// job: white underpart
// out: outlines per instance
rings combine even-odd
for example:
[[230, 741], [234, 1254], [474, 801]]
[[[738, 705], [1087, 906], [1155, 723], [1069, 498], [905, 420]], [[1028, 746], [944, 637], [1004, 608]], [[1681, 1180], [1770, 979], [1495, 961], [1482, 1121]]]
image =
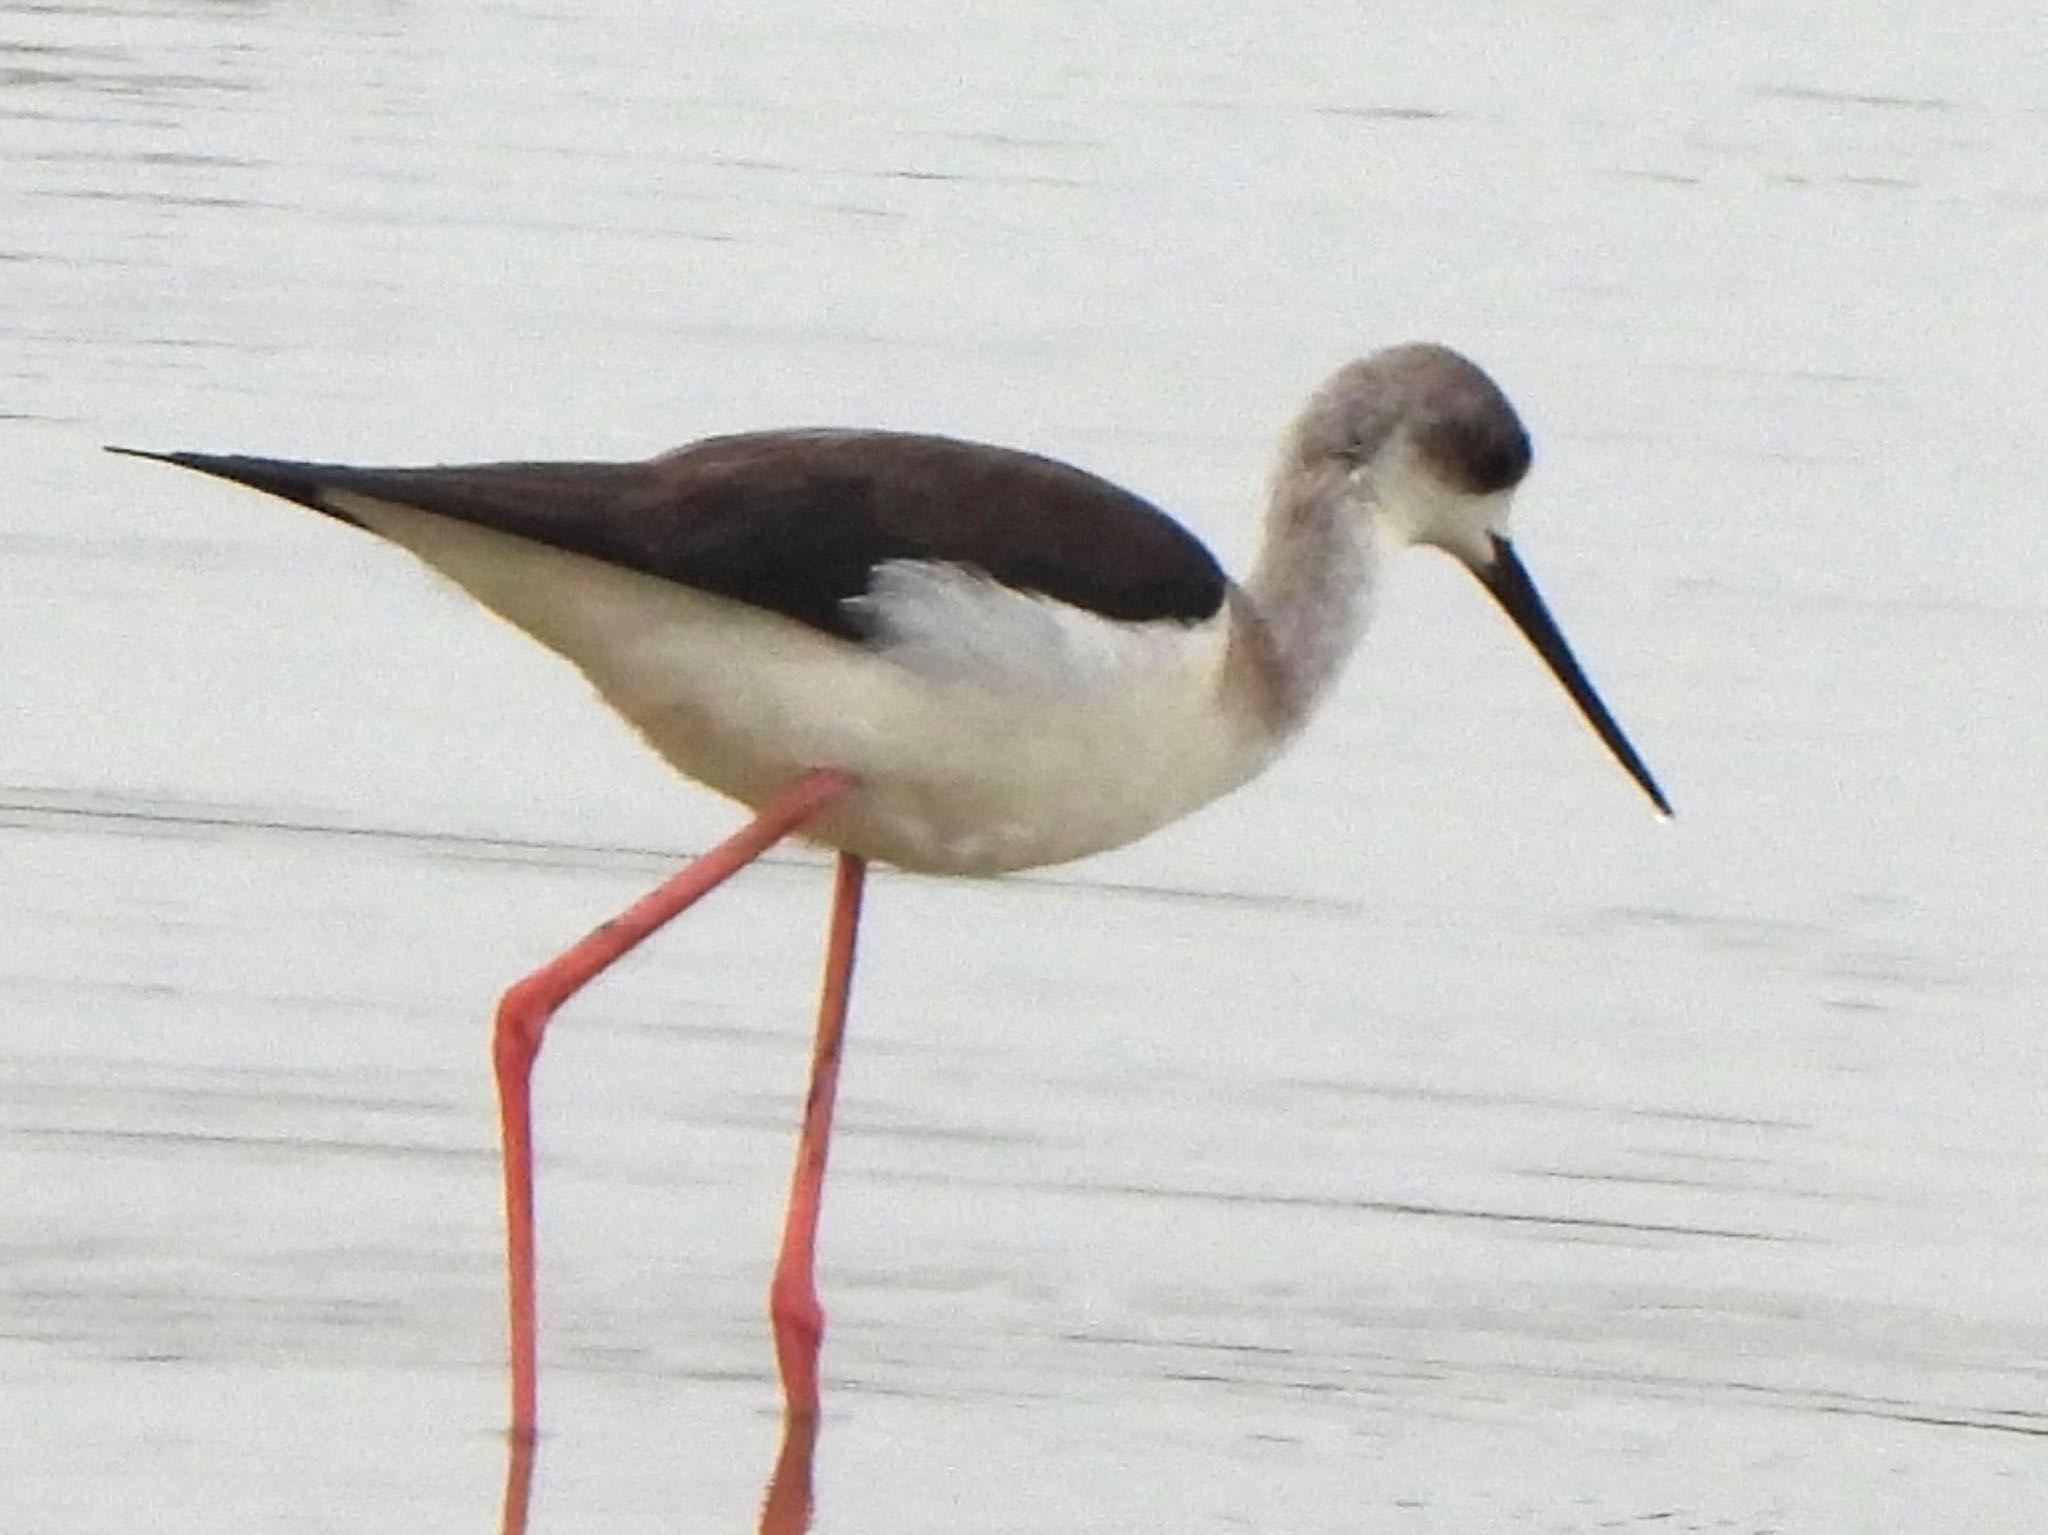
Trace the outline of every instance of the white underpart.
[[862, 604], [877, 633], [874, 645], [851, 644], [782, 617], [624, 568], [397, 504], [335, 492], [332, 507], [407, 549], [493, 610], [574, 663], [605, 698], [679, 772], [748, 804], [760, 805], [809, 768], [836, 767], [855, 775], [861, 787], [810, 831], [818, 840], [901, 867], [983, 875], [1068, 860], [1129, 842], [1240, 784], [1262, 768], [1278, 745], [1252, 706], [1225, 688], [1231, 605], [1201, 625], [1120, 623], [947, 566], [900, 561], [884, 567]]
[[1189, 645], [1190, 627], [1176, 623], [1132, 624], [1107, 621], [1099, 615], [1040, 595], [1005, 588], [978, 572], [946, 563], [900, 560], [877, 566], [868, 592], [848, 604], [873, 632], [867, 646], [936, 684], [966, 684], [1018, 697], [1091, 698], [1126, 677], [1156, 673], [1182, 663]]

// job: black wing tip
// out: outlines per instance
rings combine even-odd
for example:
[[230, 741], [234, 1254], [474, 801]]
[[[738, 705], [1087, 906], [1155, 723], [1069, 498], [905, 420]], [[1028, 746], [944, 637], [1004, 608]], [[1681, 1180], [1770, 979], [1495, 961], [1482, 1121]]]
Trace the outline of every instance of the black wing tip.
[[351, 521], [326, 503], [323, 492], [329, 487], [319, 465], [241, 455], [221, 455], [192, 452], [147, 450], [107, 444], [104, 450], [117, 455], [168, 464], [219, 478], [286, 499], [346, 521]]

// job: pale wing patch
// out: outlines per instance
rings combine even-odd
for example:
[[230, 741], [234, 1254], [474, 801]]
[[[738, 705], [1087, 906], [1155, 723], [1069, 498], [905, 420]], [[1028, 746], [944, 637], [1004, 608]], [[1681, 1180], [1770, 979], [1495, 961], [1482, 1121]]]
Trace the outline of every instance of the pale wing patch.
[[978, 572], [949, 564], [899, 559], [876, 566], [868, 591], [847, 605], [870, 630], [866, 648], [931, 680], [1034, 693], [1080, 697], [1103, 687], [1132, 685], [1133, 674], [1182, 662], [1191, 627], [1168, 620], [1140, 624], [1117, 621], [1054, 599], [1009, 588]]

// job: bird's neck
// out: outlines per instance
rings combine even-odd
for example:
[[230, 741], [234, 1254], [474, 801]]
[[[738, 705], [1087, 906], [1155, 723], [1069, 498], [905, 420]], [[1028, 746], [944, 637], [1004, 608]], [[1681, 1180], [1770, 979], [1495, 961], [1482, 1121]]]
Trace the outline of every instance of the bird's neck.
[[1265, 525], [1263, 545], [1244, 590], [1259, 643], [1258, 664], [1274, 727], [1283, 736], [1301, 727], [1334, 680], [1365, 629], [1380, 551], [1349, 502], [1352, 489], [1345, 465], [1333, 462], [1307, 471], [1296, 462], [1277, 474]]

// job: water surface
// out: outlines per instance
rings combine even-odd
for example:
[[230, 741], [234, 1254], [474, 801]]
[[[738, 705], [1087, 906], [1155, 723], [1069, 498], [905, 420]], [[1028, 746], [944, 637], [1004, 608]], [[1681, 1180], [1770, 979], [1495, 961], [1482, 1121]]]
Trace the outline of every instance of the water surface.
[[[948, 430], [1073, 457], [1173, 507], [1241, 567], [1273, 434], [1324, 371], [1372, 345], [1430, 335], [1495, 370], [1538, 436], [1519, 540], [1584, 659], [1680, 808], [1657, 825], [1469, 580], [1423, 555], [1397, 569], [1363, 659], [1299, 749], [1259, 785], [1133, 850], [1037, 878], [966, 886], [884, 876], [874, 886], [820, 1271], [831, 1319], [815, 1520], [820, 1530], [2032, 1530], [2048, 1419], [2048, 1160], [2040, 1153], [2044, 652], [2039, 262], [2048, 215], [2041, 19], [2014, 4], [1804, 15], [1774, 7], [1384, 6], [1367, 28], [1319, 7], [1049, 6], [989, 21], [945, 7], [289, 6], [117, 2], [16, 9], [0, 22], [0, 433], [14, 485], [0, 504], [3, 825], [0, 1311], [4, 1530], [491, 1528], [503, 1478], [500, 1236], [485, 1023], [497, 990], [732, 824], [732, 809], [667, 778], [564, 669], [367, 539], [242, 493], [96, 452], [110, 441], [385, 461], [640, 454], [731, 427], [833, 421]], [[780, 1434], [761, 1304], [796, 1114], [827, 879], [796, 853], [734, 885], [565, 1015], [540, 1073], [544, 1415], [533, 1530], [752, 1529]]]

